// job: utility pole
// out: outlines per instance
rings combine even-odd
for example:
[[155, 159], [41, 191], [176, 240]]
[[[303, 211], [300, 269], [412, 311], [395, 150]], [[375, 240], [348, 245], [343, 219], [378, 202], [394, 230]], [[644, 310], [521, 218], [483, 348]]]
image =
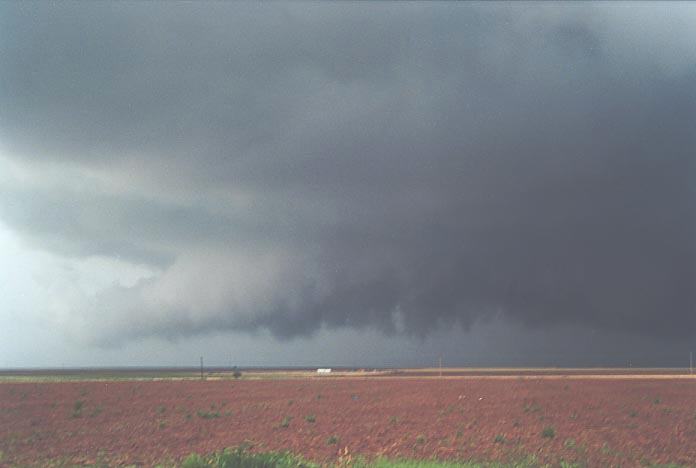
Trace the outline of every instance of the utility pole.
[[693, 351], [690, 351], [690, 374], [693, 374]]
[[201, 355], [200, 360], [200, 377], [202, 381], [204, 379], [203, 364], [203, 358]]

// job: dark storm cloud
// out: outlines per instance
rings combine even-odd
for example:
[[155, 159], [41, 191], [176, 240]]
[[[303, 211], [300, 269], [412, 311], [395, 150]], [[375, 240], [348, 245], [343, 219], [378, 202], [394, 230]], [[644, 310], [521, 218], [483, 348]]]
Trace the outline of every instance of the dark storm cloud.
[[[428, 4], [267, 4], [21, 4], [4, 4], [0, 20], [0, 141], [9, 158], [35, 167], [65, 164], [99, 174], [123, 190], [106, 196], [71, 193], [68, 179], [61, 190], [8, 189], [0, 193], [0, 219], [37, 245], [63, 254], [115, 256], [160, 267], [160, 275], [130, 288], [114, 287], [75, 310], [88, 331], [107, 340], [154, 334], [173, 337], [222, 329], [269, 329], [279, 337], [309, 334], [321, 327], [377, 328], [388, 333], [425, 334], [438, 326], [470, 325], [496, 315], [535, 327], [563, 324], [681, 338], [693, 336], [695, 296], [694, 156], [696, 148], [696, 61], [676, 44], [651, 61], [629, 40], [617, 43], [614, 22], [633, 34], [650, 11], [611, 13], [608, 6]], [[668, 35], [673, 19], [667, 16], [656, 28]], [[138, 200], [127, 191], [138, 186]]]

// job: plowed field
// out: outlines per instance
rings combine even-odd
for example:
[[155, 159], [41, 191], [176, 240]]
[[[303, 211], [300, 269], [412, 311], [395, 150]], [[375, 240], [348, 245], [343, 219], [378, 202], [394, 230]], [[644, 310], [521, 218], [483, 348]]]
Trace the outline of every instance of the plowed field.
[[476, 460], [515, 460], [533, 455], [539, 462], [580, 461], [590, 466], [611, 465], [635, 466], [645, 463], [677, 463], [696, 466], [696, 380], [646, 377], [615, 379], [523, 379], [343, 378], [271, 380], [62, 382], [64, 383], [0, 383], [0, 464], [42, 464], [51, 459], [81, 464], [99, 460], [113, 464], [152, 464], [159, 461], [178, 460], [192, 452], [207, 453], [230, 446], [251, 445], [253, 450], [287, 450], [315, 461], [332, 462], [340, 454], [374, 456]]

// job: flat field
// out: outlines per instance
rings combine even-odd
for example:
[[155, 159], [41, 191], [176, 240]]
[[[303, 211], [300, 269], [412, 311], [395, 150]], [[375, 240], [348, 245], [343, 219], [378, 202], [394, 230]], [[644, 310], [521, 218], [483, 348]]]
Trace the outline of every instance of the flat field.
[[419, 371], [361, 373], [355, 376], [310, 377], [310, 373], [279, 374], [274, 379], [265, 374], [246, 373], [240, 381], [219, 377], [203, 381], [181, 378], [154, 380], [89, 379], [64, 381], [0, 382], [0, 466], [97, 463], [150, 465], [178, 461], [192, 452], [207, 453], [234, 446], [248, 446], [253, 451], [285, 450], [324, 464], [356, 456], [420, 459], [495, 461], [535, 460], [539, 465], [573, 461], [586, 466], [634, 466], [667, 463], [696, 467], [696, 380], [676, 372], [615, 374], [610, 372], [579, 373], [558, 371], [513, 373], [499, 371], [457, 372], [428, 368]]

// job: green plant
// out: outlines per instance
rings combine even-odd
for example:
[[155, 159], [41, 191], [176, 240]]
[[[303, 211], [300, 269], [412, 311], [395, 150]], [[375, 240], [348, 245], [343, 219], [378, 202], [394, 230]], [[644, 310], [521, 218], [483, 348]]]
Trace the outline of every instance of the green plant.
[[555, 430], [552, 426], [548, 426], [543, 429], [541, 434], [543, 438], [554, 438], [555, 436]]
[[318, 468], [318, 465], [306, 461], [301, 458], [288, 453], [278, 452], [250, 453], [243, 447], [225, 449], [224, 451], [205, 456], [194, 454], [189, 455], [181, 464], [182, 468], [234, 468], [238, 467], [249, 468]]
[[280, 427], [285, 428], [289, 427], [290, 423], [290, 422], [292, 418], [288, 416], [285, 416], [281, 422], [280, 425]]
[[205, 468], [210, 466], [202, 456], [197, 454], [191, 454], [184, 460], [182, 464], [182, 468]]
[[156, 410], [158, 414], [162, 414], [166, 411], [166, 407], [163, 405], [159, 405]]
[[425, 443], [426, 439], [425, 435], [421, 434], [419, 434], [416, 438], [416, 443], [421, 444]]
[[[206, 455], [191, 454], [181, 464], [181, 468], [320, 468], [318, 464], [303, 459], [287, 452], [272, 452], [252, 453], [245, 447], [224, 449], [224, 451]], [[482, 463], [474, 461], [449, 461], [398, 459], [379, 458], [368, 461], [361, 457], [351, 457], [347, 460], [340, 461], [335, 465], [326, 465], [338, 468], [508, 468], [530, 468], [540, 466], [534, 455], [515, 461], [509, 464], [493, 463]], [[560, 467], [565, 468], [577, 467], [576, 465], [561, 463]]]
[[497, 443], [504, 443], [505, 441], [505, 437], [501, 434], [497, 434], [494, 439], [494, 442]]
[[219, 418], [221, 414], [217, 411], [214, 412], [210, 411], [205, 411], [199, 410], [197, 413], [198, 416], [204, 419], [210, 419]]
[[524, 412], [527, 413], [532, 412], [532, 413], [541, 411], [541, 406], [536, 403], [529, 403], [524, 406]]
[[316, 420], [316, 419], [315, 415], [311, 414], [305, 417], [305, 420], [310, 423], [314, 423]]
[[96, 405], [98, 406], [94, 407], [89, 416], [92, 417], [94, 417], [98, 415], [102, 412], [102, 406], [100, 405]]
[[71, 415], [74, 419], [75, 418], [81, 417], [82, 413], [82, 409], [84, 405], [84, 401], [80, 400], [78, 400], [74, 402], [73, 406], [73, 410]]
[[338, 443], [339, 439], [334, 434], [327, 439], [327, 445], [334, 445]]
[[564, 441], [564, 447], [570, 449], [574, 449], [576, 446], [576, 442], [573, 438], [569, 438]]

